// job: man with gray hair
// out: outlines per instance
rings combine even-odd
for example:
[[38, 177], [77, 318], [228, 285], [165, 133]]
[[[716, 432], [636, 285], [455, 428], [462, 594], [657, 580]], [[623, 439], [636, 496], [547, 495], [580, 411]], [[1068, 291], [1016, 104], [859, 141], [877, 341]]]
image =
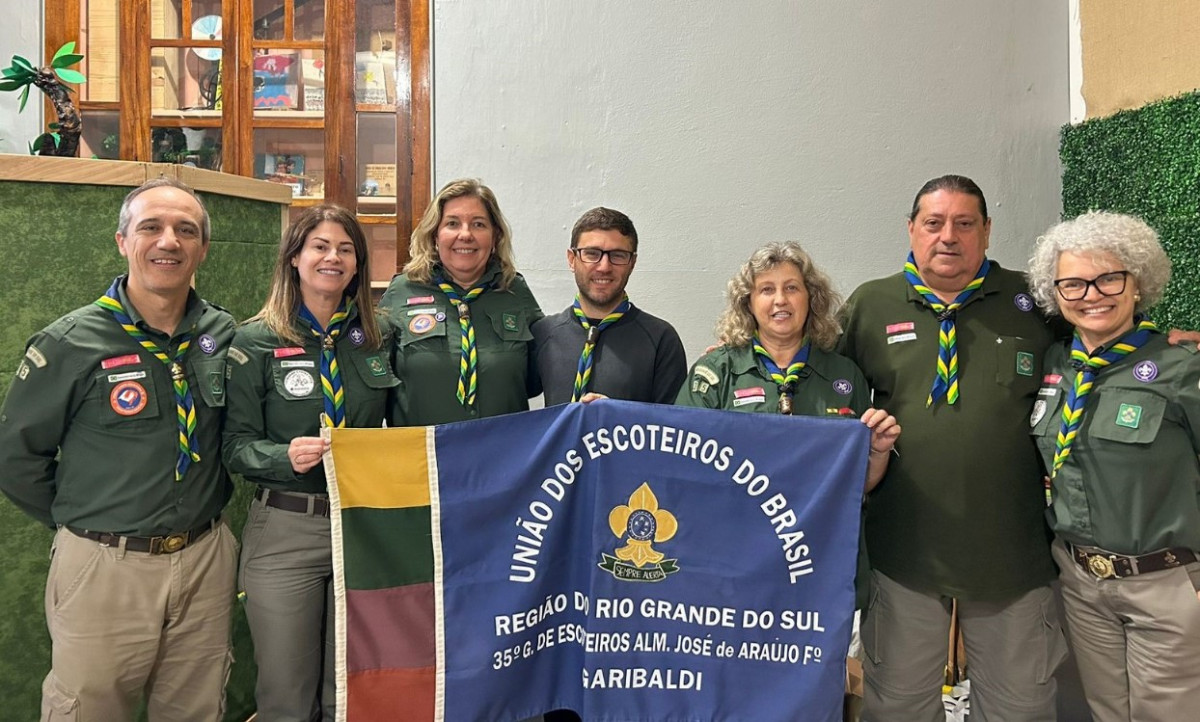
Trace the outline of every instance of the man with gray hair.
[[56, 531], [45, 595], [46, 618], [52, 642], [52, 667], [43, 684], [42, 719], [131, 720], [142, 702], [152, 720], [220, 720], [230, 660], [230, 619], [238, 545], [220, 516], [233, 488], [221, 464], [219, 428], [225, 388], [225, 356], [234, 331], [231, 315], [199, 298], [189, 285], [209, 248], [210, 222], [202, 202], [190, 188], [173, 179], [156, 179], [129, 193], [121, 209], [115, 244], [129, 266], [95, 302], [67, 314], [30, 338], [0, 415], [0, 489], [23, 511]]

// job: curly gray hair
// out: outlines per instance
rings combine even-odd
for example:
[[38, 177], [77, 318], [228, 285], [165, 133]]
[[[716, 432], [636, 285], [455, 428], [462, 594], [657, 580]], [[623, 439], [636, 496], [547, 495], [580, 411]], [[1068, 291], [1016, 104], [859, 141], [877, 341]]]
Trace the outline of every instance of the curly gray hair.
[[1087, 256], [1111, 255], [1134, 277], [1140, 297], [1136, 303], [1136, 312], [1142, 312], [1158, 303], [1170, 278], [1171, 263], [1160, 243], [1157, 233], [1141, 219], [1133, 216], [1103, 211], [1090, 211], [1074, 219], [1058, 223], [1038, 239], [1026, 273], [1031, 293], [1040, 307], [1049, 314], [1060, 314], [1059, 300], [1054, 284], [1059, 256], [1065, 252]]
[[770, 242], [755, 251], [747, 262], [743, 264], [727, 284], [727, 306], [717, 322], [716, 333], [719, 342], [732, 347], [744, 347], [750, 344], [758, 327], [750, 308], [749, 300], [757, 276], [784, 263], [792, 263], [799, 269], [809, 296], [809, 308], [804, 330], [812, 343], [823, 350], [831, 350], [836, 343], [840, 329], [835, 313], [841, 302], [829, 278], [817, 268], [811, 258], [797, 242]]

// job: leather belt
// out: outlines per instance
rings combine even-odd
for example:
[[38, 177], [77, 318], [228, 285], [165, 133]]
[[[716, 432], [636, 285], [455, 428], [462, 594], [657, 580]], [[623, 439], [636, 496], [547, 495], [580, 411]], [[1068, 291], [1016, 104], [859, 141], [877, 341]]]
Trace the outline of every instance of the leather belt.
[[291, 512], [310, 514], [315, 516], [330, 517], [330, 503], [328, 498], [323, 496], [282, 492], [258, 487], [255, 493], [255, 498], [269, 507]]
[[124, 539], [124, 549], [128, 551], [148, 553], [154, 555], [175, 553], [197, 542], [209, 533], [219, 521], [218, 517], [187, 531], [160, 536], [147, 537], [123, 535], [79, 529], [72, 527], [65, 527], [72, 533], [79, 537], [91, 540], [110, 547], [119, 547]]
[[1197, 560], [1197, 554], [1189, 549], [1177, 548], [1158, 551], [1138, 556], [1127, 556], [1115, 554], [1093, 547], [1081, 547], [1068, 542], [1067, 547], [1075, 562], [1083, 569], [1099, 579], [1122, 578], [1173, 568], [1189, 564]]

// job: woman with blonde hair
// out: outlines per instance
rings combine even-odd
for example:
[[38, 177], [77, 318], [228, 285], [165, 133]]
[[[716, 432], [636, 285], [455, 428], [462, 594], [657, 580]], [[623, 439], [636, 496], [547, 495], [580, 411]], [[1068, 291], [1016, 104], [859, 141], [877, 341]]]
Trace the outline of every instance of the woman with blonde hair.
[[390, 390], [398, 383], [387, 363], [390, 340], [371, 310], [369, 261], [366, 238], [354, 215], [340, 207], [326, 205], [306, 209], [285, 232], [280, 245], [269, 294], [261, 312], [237, 329], [229, 355], [223, 457], [227, 469], [258, 485], [243, 533], [239, 576], [258, 667], [256, 694], [257, 718], [263, 722], [335, 718], [333, 577], [328, 494], [321, 458], [329, 445], [318, 436], [320, 427], [381, 427]]
[[840, 328], [835, 316], [840, 300], [827, 276], [816, 268], [810, 256], [795, 242], [774, 242], [757, 249], [730, 280], [727, 287], [727, 306], [716, 325], [720, 346], [697, 360], [678, 396], [676, 404], [742, 412], [818, 416], [854, 416], [872, 430], [868, 468], [867, 491], [880, 481], [901, 428], [894, 417], [883, 410], [870, 408], [869, 388], [862, 373], [852, 361], [833, 352]]
[[533, 362], [531, 325], [544, 315], [513, 262], [511, 232], [492, 190], [473, 178], [451, 181], [436, 194], [410, 239], [410, 261], [390, 285], [379, 304], [394, 334], [392, 357], [397, 374], [403, 379], [389, 410], [390, 426], [439, 424], [528, 410], [528, 399], [542, 391]]

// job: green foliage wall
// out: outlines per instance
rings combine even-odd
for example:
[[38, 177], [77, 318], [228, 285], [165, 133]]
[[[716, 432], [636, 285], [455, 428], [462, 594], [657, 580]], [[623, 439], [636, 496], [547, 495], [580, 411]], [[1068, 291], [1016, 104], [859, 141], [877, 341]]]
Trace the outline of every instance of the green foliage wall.
[[1072, 218], [1089, 210], [1103, 209], [1140, 216], [1158, 231], [1162, 243], [1173, 263], [1172, 279], [1163, 300], [1151, 315], [1164, 328], [1200, 329], [1200, 143], [1200, 92], [1196, 92], [1062, 129], [1060, 153], [1063, 167], [1063, 217]]
[[[0, 325], [0, 399], [2, 403], [29, 336], [66, 312], [94, 301], [126, 266], [117, 250], [114, 237], [120, 205], [129, 188], [122, 187], [0, 181], [0, 253], [8, 260], [0, 266], [0, 306], [6, 309], [7, 323]], [[4, 700], [3, 719], [33, 720], [39, 716], [41, 682], [50, 666], [50, 644], [45, 625], [42, 600], [52, 533], [28, 518], [0, 495], [0, 559], [4, 559], [0, 585], [0, 699]], [[209, 253], [197, 276], [197, 287], [202, 296], [230, 310], [237, 319], [244, 319], [256, 312], [265, 297], [280, 233], [280, 205], [212, 194], [202, 195], [212, 218], [213, 237]], [[235, 661], [227, 698], [227, 720], [245, 720], [253, 710], [254, 662], [244, 615], [239, 608], [234, 625]], [[249, 503], [249, 491], [240, 483], [227, 511], [235, 531], [240, 531]]]

